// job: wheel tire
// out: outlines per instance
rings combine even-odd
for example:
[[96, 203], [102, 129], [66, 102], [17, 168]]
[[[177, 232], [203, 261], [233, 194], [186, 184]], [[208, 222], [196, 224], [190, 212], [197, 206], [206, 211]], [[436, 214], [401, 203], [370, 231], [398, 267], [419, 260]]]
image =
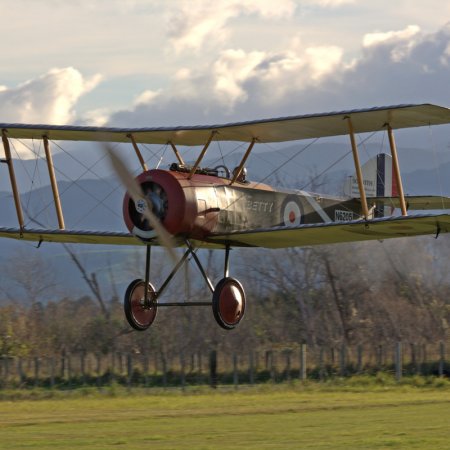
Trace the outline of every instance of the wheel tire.
[[244, 316], [245, 312], [246, 301], [245, 292], [241, 284], [237, 279], [231, 277], [227, 277], [220, 280], [216, 286], [213, 295], [212, 304], [213, 314], [216, 321], [221, 327], [227, 330], [234, 329], [240, 322]]
[[[156, 304], [149, 307], [142, 304], [145, 294], [145, 281], [141, 279], [136, 279], [130, 283], [126, 291], [124, 299], [124, 310], [126, 318], [131, 327], [138, 331], [144, 331], [152, 324], [156, 317], [157, 311], [157, 306]], [[155, 295], [155, 289], [149, 282], [148, 287], [149, 292], [148, 297], [149, 300], [153, 300]]]

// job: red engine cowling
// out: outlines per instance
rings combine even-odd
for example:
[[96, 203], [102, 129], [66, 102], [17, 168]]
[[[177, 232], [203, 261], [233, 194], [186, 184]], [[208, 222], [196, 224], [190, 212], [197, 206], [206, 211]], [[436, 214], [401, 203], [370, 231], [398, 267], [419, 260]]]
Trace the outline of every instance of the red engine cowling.
[[[142, 173], [136, 178], [144, 194], [151, 203], [153, 212], [169, 233], [175, 236], [184, 236], [196, 239], [201, 239], [208, 235], [216, 226], [218, 213], [218, 202], [212, 177], [201, 175], [194, 175], [193, 179], [188, 179], [188, 174], [179, 172], [155, 169]], [[155, 238], [156, 234], [143, 214], [144, 209], [148, 206], [144, 198], [134, 203], [127, 192], [124, 199], [123, 206], [124, 220], [129, 231], [144, 241], [149, 241]]]

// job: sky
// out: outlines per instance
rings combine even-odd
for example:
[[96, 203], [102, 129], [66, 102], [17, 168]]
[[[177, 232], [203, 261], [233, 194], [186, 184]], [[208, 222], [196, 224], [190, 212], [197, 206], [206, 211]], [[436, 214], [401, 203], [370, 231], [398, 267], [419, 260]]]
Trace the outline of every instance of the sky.
[[0, 30], [2, 57], [0, 76], [0, 122], [129, 126], [161, 126], [207, 124], [396, 104], [428, 102], [450, 107], [450, 2], [414, 0], [244, 0], [165, 0], [80, 0], [73, 2], [58, 0], [0, 0], [2, 23]]

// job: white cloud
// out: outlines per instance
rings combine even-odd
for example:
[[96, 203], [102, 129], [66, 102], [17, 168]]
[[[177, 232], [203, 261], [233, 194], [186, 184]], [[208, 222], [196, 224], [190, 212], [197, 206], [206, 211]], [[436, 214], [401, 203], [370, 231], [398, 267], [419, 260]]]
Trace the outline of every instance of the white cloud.
[[102, 126], [106, 124], [109, 120], [110, 116], [112, 112], [109, 108], [99, 108], [84, 112], [82, 117], [76, 122], [79, 124], [83, 124], [87, 126]]
[[3, 122], [35, 123], [66, 124], [72, 122], [76, 117], [74, 108], [80, 97], [95, 88], [102, 78], [99, 74], [89, 78], [84, 78], [80, 72], [72, 67], [59, 69], [55, 68], [37, 78], [28, 81], [14, 88], [6, 88], [0, 92], [0, 114]]
[[208, 123], [249, 119], [334, 110], [342, 108], [363, 107], [387, 104], [423, 102], [450, 103], [448, 85], [449, 73], [450, 24], [433, 34], [425, 35], [414, 28], [386, 33], [385, 37], [362, 42], [361, 51], [350, 66], [347, 62], [342, 48], [335, 46], [305, 46], [299, 39], [293, 40], [286, 50], [279, 52], [224, 50], [209, 65], [178, 72], [167, 89], [159, 91], [157, 96], [143, 96], [142, 101], [133, 111], [118, 113], [111, 118], [114, 125], [171, 125]]
[[134, 106], [136, 106], [140, 104], [150, 103], [156, 99], [159, 95], [161, 91], [159, 90], [155, 91], [151, 90], [146, 90], [139, 95], [137, 97], [133, 102]]
[[168, 22], [169, 26], [169, 36], [174, 49], [178, 53], [187, 50], [200, 50], [207, 43], [208, 45], [224, 42], [228, 36], [226, 25], [230, 19], [246, 14], [255, 14], [267, 19], [279, 19], [291, 16], [297, 7], [294, 0], [279, 0], [275, 2], [268, 0], [217, 0], [213, 2], [206, 0], [198, 0], [194, 2], [187, 0], [181, 2], [180, 7], [170, 15]]
[[[256, 88], [259, 92], [257, 102], [267, 104], [281, 101], [293, 92], [298, 92], [318, 84], [328, 74], [334, 72], [341, 62], [342, 49], [333, 46], [325, 47], [302, 47], [298, 40], [293, 40], [291, 48], [282, 52], [245, 51], [241, 49], [231, 49], [222, 51], [214, 62], [210, 63], [210, 68], [200, 67], [196, 70], [181, 70], [175, 74], [169, 87], [165, 90], [143, 92], [134, 103], [136, 108], [140, 110], [151, 107], [154, 112], [172, 108], [177, 109], [176, 116], [185, 110], [175, 106], [181, 103], [187, 105], [196, 105], [203, 111], [202, 115], [208, 116], [218, 110], [224, 116], [233, 114], [239, 106], [248, 102], [252, 91]], [[166, 114], [158, 116], [160, 121]]]
[[323, 7], [337, 7], [348, 4], [352, 4], [356, 3], [356, 0], [307, 0], [306, 3], [307, 3]]
[[382, 32], [370, 33], [366, 34], [363, 38], [363, 46], [368, 47], [382, 43], [390, 42], [395, 41], [410, 40], [414, 35], [417, 35], [420, 31], [420, 27], [416, 25], [410, 25], [403, 30], [395, 31]]
[[[14, 88], [5, 88], [0, 91], [0, 115], [2, 123], [15, 123], [54, 124], [63, 125], [73, 122], [76, 118], [75, 107], [80, 97], [95, 88], [102, 78], [99, 74], [86, 79], [79, 71], [71, 67], [61, 69], [55, 68], [37, 78], [28, 81]], [[24, 157], [32, 157], [32, 154], [20, 145], [15, 145], [16, 150]], [[104, 122], [108, 119], [103, 116]]]

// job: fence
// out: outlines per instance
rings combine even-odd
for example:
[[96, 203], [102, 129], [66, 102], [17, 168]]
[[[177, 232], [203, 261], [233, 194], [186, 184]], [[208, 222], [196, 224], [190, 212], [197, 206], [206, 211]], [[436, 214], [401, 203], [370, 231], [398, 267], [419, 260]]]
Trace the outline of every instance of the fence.
[[106, 355], [81, 353], [22, 358], [4, 357], [0, 358], [0, 389], [37, 386], [48, 387], [74, 387], [86, 385], [102, 386], [117, 383], [129, 386], [164, 387], [208, 384], [215, 388], [218, 384], [228, 384], [237, 386], [242, 383], [281, 382], [296, 379], [302, 380], [311, 379], [323, 380], [332, 377], [385, 371], [394, 374], [399, 381], [403, 375], [414, 374], [444, 376], [450, 376], [449, 365], [446, 360], [444, 343], [419, 345], [399, 342], [391, 345], [366, 346], [308, 347], [304, 344], [298, 347], [260, 351], [252, 350], [231, 354], [215, 350], [191, 353], [185, 352], [178, 355], [152, 354], [111, 353]]

